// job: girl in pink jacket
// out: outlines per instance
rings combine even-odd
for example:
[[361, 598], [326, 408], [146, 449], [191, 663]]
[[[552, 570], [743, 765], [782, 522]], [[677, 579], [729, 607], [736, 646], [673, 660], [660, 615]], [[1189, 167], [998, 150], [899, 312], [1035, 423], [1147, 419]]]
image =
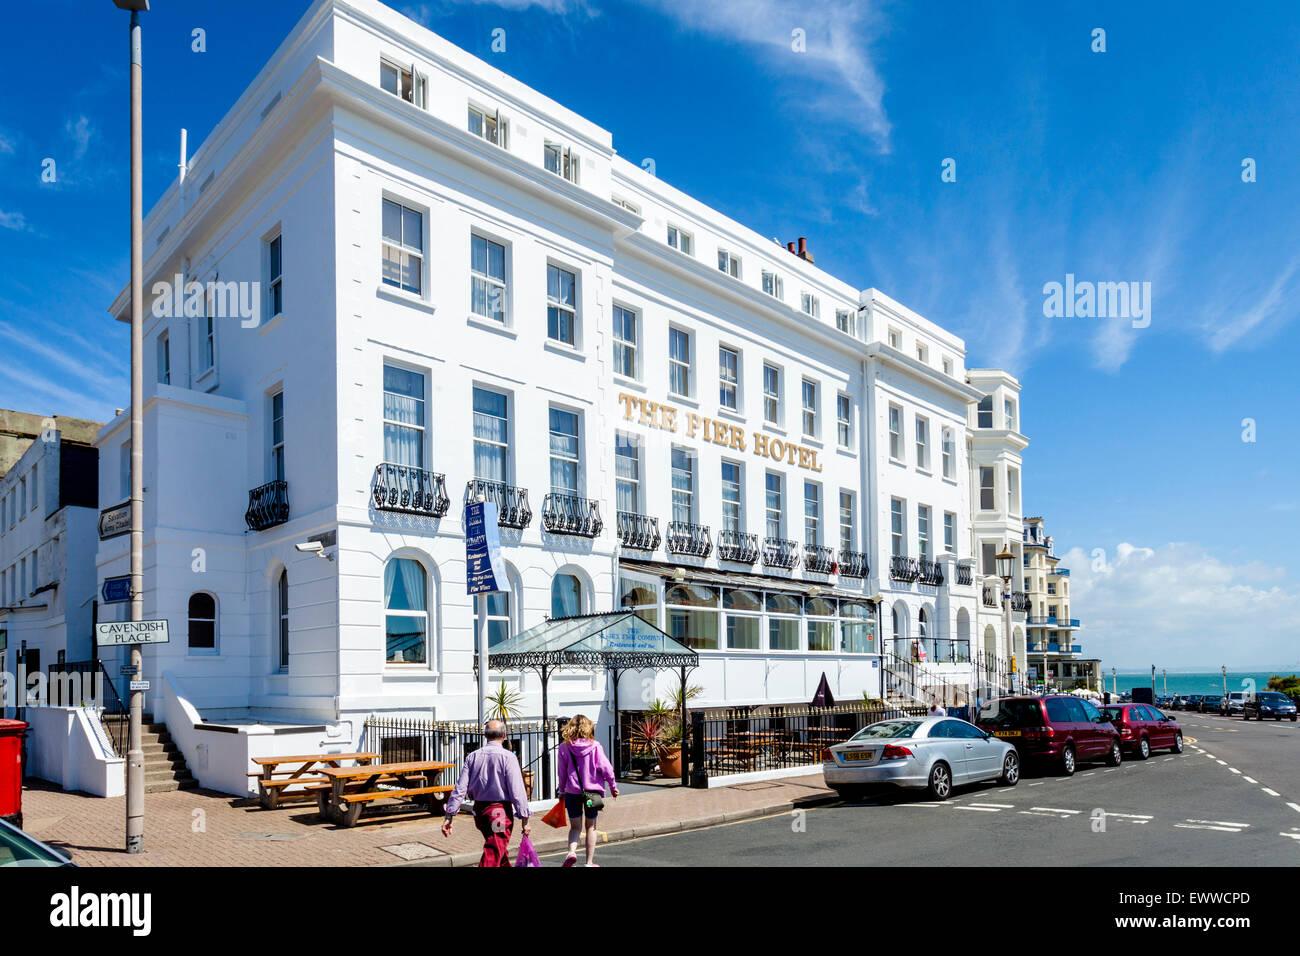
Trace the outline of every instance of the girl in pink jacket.
[[607, 783], [612, 797], [617, 799], [618, 793], [613, 768], [600, 745], [594, 738], [594, 724], [585, 715], [579, 714], [572, 718], [561, 731], [563, 741], [558, 751], [557, 777], [570, 823], [569, 852], [563, 863], [564, 868], [576, 865], [579, 840], [585, 821], [586, 867], [599, 866], [594, 861], [597, 838], [596, 823], [599, 807], [590, 805], [589, 795], [603, 799]]

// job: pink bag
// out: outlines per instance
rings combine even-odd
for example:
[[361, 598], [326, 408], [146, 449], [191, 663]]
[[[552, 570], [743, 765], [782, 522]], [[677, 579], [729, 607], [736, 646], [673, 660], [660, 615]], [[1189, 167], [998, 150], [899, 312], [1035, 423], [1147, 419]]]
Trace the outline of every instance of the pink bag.
[[526, 835], [522, 837], [516, 856], [515, 867], [541, 867], [540, 860], [529, 837]]

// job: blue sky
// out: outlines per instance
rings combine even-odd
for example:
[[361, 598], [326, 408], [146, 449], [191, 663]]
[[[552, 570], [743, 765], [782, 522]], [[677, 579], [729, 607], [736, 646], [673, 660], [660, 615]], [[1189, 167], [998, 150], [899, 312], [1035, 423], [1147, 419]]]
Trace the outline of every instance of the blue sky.
[[[1122, 666], [1300, 666], [1300, 568], [1294, 548], [1300, 528], [1300, 322], [1300, 70], [1300, 9], [1281, 0], [1236, 11], [1215, 3], [866, 2], [530, 0], [394, 3], [408, 15], [612, 131], [616, 148], [632, 161], [653, 158], [659, 176], [768, 236], [806, 236], [819, 264], [858, 287], [875, 286], [966, 338], [969, 366], [1006, 366], [1024, 383], [1025, 502], [1068, 552], [1086, 649]], [[105, 0], [56, 1], [9, 11], [8, 36], [58, 36], [56, 71], [46, 43], [10, 44], [0, 68], [10, 91], [0, 109], [0, 406], [105, 419], [127, 402], [127, 334], [104, 311], [127, 277], [126, 17]], [[145, 19], [146, 209], [175, 176], [180, 126], [196, 148], [307, 8], [307, 0], [280, 0], [234, 16], [225, 3], [158, 0]], [[1139, 330], [1123, 319], [1043, 317], [1043, 285], [1069, 273], [1081, 280], [1151, 282], [1151, 325]], [[191, 29], [206, 30], [206, 53], [191, 52]], [[506, 52], [491, 52], [491, 31], [506, 29]], [[943, 159], [956, 160], [957, 182], [941, 181]], [[793, 29], [806, 31], [806, 53], [790, 49]], [[40, 181], [45, 159], [56, 161], [57, 182]], [[1242, 182], [1244, 158], [1255, 160], [1257, 182]], [[1255, 420], [1256, 442], [1241, 441], [1245, 418]], [[1092, 52], [1094, 29], [1105, 29], [1105, 52]]]

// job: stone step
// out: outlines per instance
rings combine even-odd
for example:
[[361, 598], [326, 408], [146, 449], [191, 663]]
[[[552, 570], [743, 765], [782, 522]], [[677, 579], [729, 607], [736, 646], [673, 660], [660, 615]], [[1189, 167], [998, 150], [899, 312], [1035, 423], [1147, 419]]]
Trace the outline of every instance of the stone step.
[[179, 781], [172, 780], [152, 782], [146, 781], [145, 788], [145, 793], [158, 793], [191, 790], [198, 788], [198, 783], [191, 778]]

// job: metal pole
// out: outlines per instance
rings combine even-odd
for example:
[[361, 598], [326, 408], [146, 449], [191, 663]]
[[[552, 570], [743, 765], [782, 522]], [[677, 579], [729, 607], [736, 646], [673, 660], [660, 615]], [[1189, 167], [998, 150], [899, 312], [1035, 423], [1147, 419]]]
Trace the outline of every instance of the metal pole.
[[488, 644], [487, 613], [486, 595], [478, 593], [475, 597], [476, 615], [476, 640], [478, 663], [478, 722], [481, 729], [485, 725], [487, 718], [486, 701], [489, 693], [488, 676], [489, 649]]
[[687, 725], [686, 720], [687, 688], [687, 668], [683, 665], [680, 669], [681, 685], [681, 694], [680, 715], [682, 740], [680, 753], [681, 761], [681, 785], [685, 787], [689, 786], [686, 740]]
[[[142, 153], [142, 68], [141, 35], [138, 13], [132, 10], [130, 24], [130, 93], [131, 183], [130, 187], [131, 279], [130, 309], [131, 313], [130, 532], [131, 622], [143, 621], [143, 422], [142, 399], [143, 322]], [[144, 762], [142, 743], [143, 691], [131, 690], [130, 695], [129, 749], [127, 754], [126, 851], [131, 854], [142, 852], [144, 827]], [[136, 680], [143, 680], [142, 645], [131, 644], [130, 659]]]
[[547, 664], [541, 664], [539, 671], [542, 683], [542, 743], [543, 749], [542, 758], [543, 788], [544, 798], [548, 800], [555, 795], [552, 789], [551, 776], [551, 757], [549, 745], [549, 735], [550, 731], [548, 707], [548, 682], [549, 676]]
[[1003, 596], [1003, 605], [1004, 627], [1007, 641], [1008, 655], [1010, 657], [1014, 655], [1014, 646], [1012, 637], [1011, 622], [1010, 579], [1004, 579], [1005, 590]]

